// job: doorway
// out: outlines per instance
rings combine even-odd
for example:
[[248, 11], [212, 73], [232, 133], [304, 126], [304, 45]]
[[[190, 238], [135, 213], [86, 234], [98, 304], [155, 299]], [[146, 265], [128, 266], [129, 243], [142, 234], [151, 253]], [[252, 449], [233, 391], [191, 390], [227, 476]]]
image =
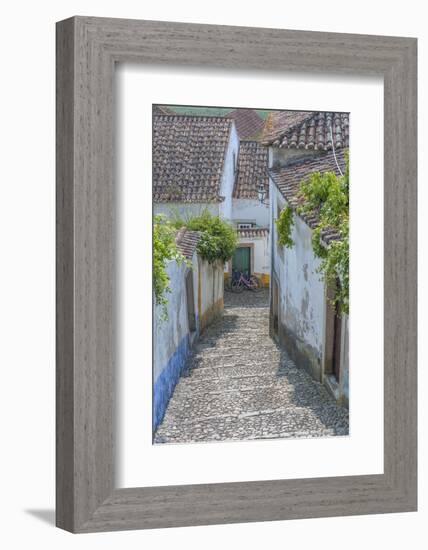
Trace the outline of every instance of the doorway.
[[272, 316], [272, 334], [275, 340], [278, 341], [279, 331], [279, 291], [278, 284], [275, 278], [272, 278], [272, 298], [271, 296], [272, 302], [271, 306]]
[[186, 275], [185, 283], [186, 285], [186, 291], [187, 311], [188, 319], [189, 331], [192, 332], [196, 331], [196, 319], [195, 306], [194, 291], [193, 276], [193, 272], [190, 268]]
[[342, 319], [340, 310], [340, 306], [336, 303], [335, 305], [334, 318], [333, 348], [332, 367], [332, 373], [338, 383], [340, 379], [341, 348], [342, 324]]
[[340, 282], [336, 280], [328, 286], [326, 297], [326, 315], [325, 352], [324, 373], [329, 376], [333, 382], [339, 383], [340, 379], [342, 343], [342, 313], [340, 305], [336, 299], [337, 293], [340, 289]]
[[235, 251], [232, 260], [232, 271], [242, 272], [247, 278], [251, 276], [251, 247], [243, 246], [239, 246]]

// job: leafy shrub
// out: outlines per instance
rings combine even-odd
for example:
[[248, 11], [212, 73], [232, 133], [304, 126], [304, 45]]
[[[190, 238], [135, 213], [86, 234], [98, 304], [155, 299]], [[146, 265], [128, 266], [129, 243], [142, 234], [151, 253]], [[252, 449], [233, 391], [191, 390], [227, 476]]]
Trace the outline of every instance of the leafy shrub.
[[231, 258], [237, 246], [237, 234], [235, 228], [227, 222], [205, 210], [201, 215], [187, 219], [186, 221], [176, 219], [174, 223], [175, 227], [185, 226], [190, 230], [198, 231], [202, 234], [197, 247], [197, 250], [201, 257], [211, 263], [213, 263], [218, 260], [225, 262]]

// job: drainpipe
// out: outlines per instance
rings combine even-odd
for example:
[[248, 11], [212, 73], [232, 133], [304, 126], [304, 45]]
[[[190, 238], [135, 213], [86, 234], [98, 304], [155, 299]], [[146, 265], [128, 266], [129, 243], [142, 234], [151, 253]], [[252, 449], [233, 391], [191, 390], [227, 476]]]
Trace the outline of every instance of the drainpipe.
[[[270, 310], [269, 313], [269, 332], [272, 337], [272, 324], [273, 302], [273, 294], [274, 266], [274, 221], [273, 217], [274, 211], [273, 188], [269, 175], [270, 210], [270, 276], [269, 299]], [[276, 203], [276, 194], [275, 196], [275, 205]]]

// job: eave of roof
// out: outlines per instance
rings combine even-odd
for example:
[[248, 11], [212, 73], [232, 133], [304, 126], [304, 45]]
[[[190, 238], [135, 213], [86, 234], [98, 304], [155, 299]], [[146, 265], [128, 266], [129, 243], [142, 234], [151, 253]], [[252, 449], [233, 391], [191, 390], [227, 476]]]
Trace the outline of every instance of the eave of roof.
[[325, 112], [304, 112], [283, 111], [275, 113], [271, 113], [266, 122], [261, 140], [264, 145], [288, 149], [299, 149], [321, 151], [328, 151], [333, 149], [333, 145], [336, 150], [349, 147], [349, 113]]
[[264, 237], [269, 235], [269, 228], [253, 227], [255, 228], [239, 228], [237, 229], [238, 237], [241, 238], [251, 238]]
[[185, 227], [179, 229], [176, 235], [175, 240], [178, 250], [187, 258], [185, 259], [191, 260], [196, 250], [199, 241], [201, 237], [201, 233], [199, 232], [190, 230]]

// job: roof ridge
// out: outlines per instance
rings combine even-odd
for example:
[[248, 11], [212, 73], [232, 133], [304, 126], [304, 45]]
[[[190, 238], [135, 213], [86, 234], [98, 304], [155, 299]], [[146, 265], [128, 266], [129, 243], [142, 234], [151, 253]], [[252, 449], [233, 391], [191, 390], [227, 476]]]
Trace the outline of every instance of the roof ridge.
[[198, 119], [202, 119], [215, 120], [219, 122], [226, 122], [229, 124], [233, 122], [232, 118], [229, 120], [226, 116], [222, 116], [214, 115], [216, 116], [206, 115], [195, 115], [176, 113], [171, 114], [154, 114], [153, 116], [159, 119], [168, 118], [183, 118]]

